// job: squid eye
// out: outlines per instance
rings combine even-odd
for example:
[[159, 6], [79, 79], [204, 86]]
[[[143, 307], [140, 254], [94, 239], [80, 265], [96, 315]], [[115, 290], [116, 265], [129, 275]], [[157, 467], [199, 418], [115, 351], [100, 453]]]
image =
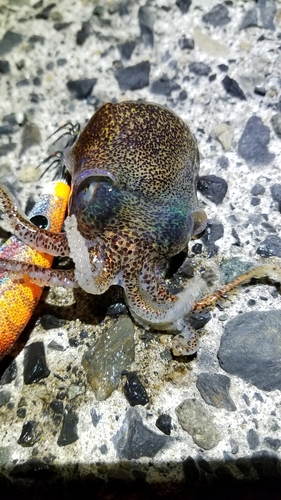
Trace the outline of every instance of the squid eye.
[[93, 197], [97, 189], [98, 185], [98, 183], [94, 181], [90, 182], [88, 180], [88, 182], [81, 186], [81, 187], [78, 194], [83, 197], [84, 201], [89, 202]]
[[34, 225], [40, 229], [49, 229], [50, 225], [50, 221], [49, 220], [46, 216], [38, 214], [30, 218], [30, 220]]

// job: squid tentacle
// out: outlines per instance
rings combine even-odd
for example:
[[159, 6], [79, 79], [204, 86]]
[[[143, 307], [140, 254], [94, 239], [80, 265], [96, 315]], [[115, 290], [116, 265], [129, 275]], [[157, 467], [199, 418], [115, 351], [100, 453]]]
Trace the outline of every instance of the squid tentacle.
[[69, 255], [69, 248], [66, 235], [65, 233], [55, 233], [44, 229], [40, 229], [33, 225], [20, 208], [17, 201], [9, 190], [0, 183], [0, 209], [3, 213], [1, 218], [8, 223], [12, 230], [13, 234], [26, 244], [31, 247], [41, 252], [45, 252], [54, 256], [65, 256]]

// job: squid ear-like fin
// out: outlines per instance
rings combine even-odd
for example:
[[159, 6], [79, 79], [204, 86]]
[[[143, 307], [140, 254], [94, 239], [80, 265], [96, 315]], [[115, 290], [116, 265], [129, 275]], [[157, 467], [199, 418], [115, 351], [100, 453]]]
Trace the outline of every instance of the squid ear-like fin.
[[199, 210], [201, 209], [193, 211], [192, 213], [192, 217], [194, 221], [193, 234], [193, 235], [197, 235], [204, 231], [207, 225], [207, 216], [204, 210]]

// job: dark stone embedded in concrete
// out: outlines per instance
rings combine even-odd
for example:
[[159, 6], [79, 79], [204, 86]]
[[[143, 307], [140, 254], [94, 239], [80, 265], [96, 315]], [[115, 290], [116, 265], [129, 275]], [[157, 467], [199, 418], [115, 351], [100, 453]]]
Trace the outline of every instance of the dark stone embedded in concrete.
[[56, 3], [51, 3], [44, 8], [37, 14], [35, 15], [36, 19], [42, 19], [47, 20], [49, 18], [51, 11], [56, 5]]
[[217, 254], [218, 252], [218, 248], [214, 241], [216, 241], [223, 237], [224, 233], [224, 229], [222, 224], [210, 221], [209, 221], [207, 225], [206, 229], [201, 238], [208, 252], [208, 256], [210, 257]]
[[247, 431], [247, 441], [250, 449], [253, 450], [257, 448], [259, 446], [260, 442], [259, 436], [255, 429], [252, 428]]
[[17, 374], [17, 364], [15, 358], [14, 360], [10, 362], [10, 363], [4, 372], [0, 379], [0, 386], [3, 385], [11, 383], [16, 378]]
[[222, 262], [220, 269], [223, 275], [224, 279], [224, 283], [228, 283], [233, 280], [238, 276], [246, 272], [252, 268], [254, 267], [254, 263], [242, 261], [237, 257], [233, 257]]
[[78, 418], [77, 414], [70, 412], [64, 415], [63, 423], [60, 434], [57, 441], [58, 446], [66, 446], [74, 442], [79, 439], [77, 431]]
[[144, 387], [137, 374], [133, 372], [125, 372], [124, 374], [127, 378], [124, 388], [124, 394], [126, 398], [131, 406], [140, 405], [146, 405], [149, 401], [147, 393]]
[[237, 454], [239, 450], [239, 446], [236, 440], [232, 438], [231, 437], [229, 441], [230, 443], [231, 449], [231, 453], [233, 454]]
[[257, 183], [257, 184], [254, 185], [251, 190], [251, 194], [254, 196], [264, 195], [263, 194], [265, 193], [265, 189], [262, 185]]
[[268, 235], [260, 244], [257, 250], [257, 253], [263, 257], [269, 257], [274, 256], [281, 257], [281, 238], [276, 235]]
[[194, 42], [194, 40], [190, 38], [186, 38], [184, 34], [179, 40], [178, 43], [179, 47], [183, 50], [193, 50], [195, 45]]
[[99, 414], [98, 414], [96, 410], [94, 409], [96, 408], [92, 408], [90, 411], [92, 424], [93, 424], [95, 428], [96, 427], [101, 419], [103, 417]]
[[149, 61], [144, 61], [132, 66], [124, 68], [118, 68], [115, 73], [115, 76], [118, 82], [119, 86], [121, 90], [136, 90], [141, 89], [149, 85], [149, 81], [150, 65]]
[[68, 90], [72, 93], [74, 97], [80, 100], [84, 99], [90, 96], [93, 88], [98, 80], [95, 78], [91, 78], [89, 79], [71, 80], [67, 82], [67, 86]]
[[171, 431], [171, 416], [166, 414], [161, 414], [157, 419], [155, 424], [159, 430], [161, 430], [164, 434], [169, 435], [170, 435]]
[[171, 442], [172, 438], [154, 432], [145, 426], [138, 412], [135, 408], [128, 408], [125, 418], [121, 427], [112, 439], [120, 459], [135, 460], [143, 456], [154, 457], [157, 453]]
[[210, 24], [215, 27], [220, 26], [224, 26], [229, 23], [231, 19], [229, 16], [229, 12], [226, 6], [222, 4], [218, 4], [212, 8], [207, 14], [203, 15], [202, 19], [204, 23]]
[[6, 156], [8, 153], [15, 150], [17, 146], [17, 144], [13, 142], [9, 142], [11, 143], [4, 144], [0, 146], [0, 157], [2, 156]]
[[12, 31], [7, 31], [0, 42], [0, 56], [2, 56], [10, 52], [14, 47], [18, 46], [22, 42], [24, 38], [22, 35]]
[[30, 447], [34, 446], [35, 443], [39, 441], [43, 433], [42, 426], [37, 422], [33, 420], [29, 420], [31, 421], [24, 422], [21, 434], [17, 442], [22, 446], [25, 447]]
[[2, 75], [9, 74], [10, 72], [10, 65], [8, 61], [4, 60], [0, 60], [0, 74], [4, 74]]
[[76, 42], [78, 46], [82, 46], [89, 37], [93, 32], [93, 29], [91, 23], [88, 21], [83, 21], [82, 24], [81, 29], [77, 32], [76, 37]]
[[[16, 464], [14, 468], [11, 471], [11, 476], [15, 479], [31, 481], [32, 479], [40, 481], [46, 481], [56, 479], [57, 475], [57, 471], [55, 467], [40, 460], [36, 458], [31, 458], [25, 462]], [[25, 495], [24, 493], [23, 496], [21, 494], [22, 499]], [[37, 493], [38, 491], [38, 483], [37, 485]]]
[[136, 46], [136, 42], [132, 40], [133, 41], [128, 41], [123, 43], [123, 44], [118, 45], [118, 47], [120, 54], [123, 59], [128, 60], [130, 59], [133, 52]]
[[276, 113], [276, 114], [272, 116], [271, 121], [272, 126], [277, 137], [281, 139], [281, 113]]
[[140, 7], [138, 13], [138, 18], [141, 34], [141, 38], [143, 43], [147, 46], [153, 47], [154, 43], [154, 32], [153, 28], [154, 24], [154, 17], [149, 8], [145, 5], [145, 6]]
[[189, 71], [199, 76], [208, 76], [211, 71], [211, 68], [206, 64], [202, 62], [193, 62], [189, 64]]
[[48, 330], [58, 328], [64, 325], [65, 325], [66, 321], [63, 319], [57, 318], [56, 316], [48, 314], [45, 314], [47, 315], [43, 315], [40, 319], [40, 322], [42, 326], [45, 330]]
[[169, 79], [165, 74], [160, 77], [160, 78], [153, 81], [151, 85], [150, 89], [153, 94], [160, 95], [171, 96], [172, 92], [180, 89], [180, 85], [177, 84], [174, 79]]
[[5, 390], [1, 390], [0, 393], [0, 407], [1, 407], [7, 404], [10, 400], [11, 394], [10, 392]]
[[247, 122], [244, 130], [238, 144], [238, 154], [248, 163], [255, 166], [261, 166], [270, 164], [276, 156], [268, 151], [268, 146], [270, 139], [270, 131], [269, 127], [265, 126], [260, 118], [255, 115], [253, 115]]
[[226, 75], [222, 81], [222, 84], [226, 92], [233, 97], [234, 97], [238, 98], [242, 100], [246, 100], [245, 94], [244, 93], [238, 84], [235, 80]]
[[214, 406], [218, 408], [223, 408], [229, 411], [235, 411], [237, 408], [229, 394], [230, 384], [230, 378], [224, 375], [218, 374], [213, 374], [205, 372], [206, 373], [200, 373], [197, 378], [196, 385], [202, 397], [207, 404]]
[[217, 163], [221, 168], [226, 169], [229, 167], [229, 161], [227, 157], [223, 155], [217, 159]]
[[188, 316], [188, 322], [190, 326], [196, 330], [202, 328], [210, 321], [212, 316], [210, 311], [206, 309], [199, 312], [191, 312]]
[[220, 366], [227, 372], [236, 375], [253, 384], [260, 389], [269, 391], [281, 389], [281, 346], [280, 342], [281, 330], [281, 310], [277, 310], [270, 311], [254, 311], [242, 314], [229, 321], [225, 326], [225, 330], [222, 336], [218, 356]]
[[265, 437], [264, 442], [266, 445], [275, 451], [278, 451], [281, 445], [281, 439], [277, 438], [267, 437]]
[[273, 31], [275, 30], [274, 18], [276, 13], [276, 5], [275, 0], [257, 0], [257, 6], [248, 10], [244, 17], [240, 28], [243, 29], [255, 26]]
[[176, 0], [176, 4], [179, 8], [183, 14], [187, 13], [189, 9], [192, 2], [192, 0]]
[[221, 204], [226, 194], [228, 187], [227, 182], [222, 178], [215, 175], [206, 175], [204, 176], [200, 176], [198, 180], [197, 187], [198, 190], [211, 201], [216, 204]]
[[56, 400], [52, 400], [49, 405], [49, 406], [54, 413], [57, 414], [62, 415], [64, 411], [64, 406], [62, 401]]
[[214, 422], [212, 414], [207, 410], [203, 404], [195, 399], [186, 399], [176, 408], [176, 412], [179, 422], [183, 429], [191, 435], [196, 444], [206, 450], [214, 448], [218, 444], [222, 437], [219, 430]]
[[281, 214], [281, 184], [275, 184], [270, 187], [270, 189], [271, 195], [276, 204], [278, 210]]
[[43, 342], [35, 342], [25, 347], [24, 354], [24, 383], [29, 384], [38, 382], [42, 379], [47, 377], [50, 375], [50, 371], [47, 366], [46, 362], [44, 345]]
[[21, 146], [20, 155], [22, 155], [26, 150], [35, 145], [37, 145], [41, 143], [41, 135], [39, 127], [34, 123], [27, 123], [24, 127], [21, 137]]

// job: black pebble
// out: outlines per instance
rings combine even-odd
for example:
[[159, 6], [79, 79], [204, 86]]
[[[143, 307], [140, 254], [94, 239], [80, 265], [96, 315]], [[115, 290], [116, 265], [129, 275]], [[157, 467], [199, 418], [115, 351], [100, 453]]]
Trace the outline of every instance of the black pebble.
[[11, 143], [1, 145], [0, 148], [0, 157], [3, 156], [5, 156], [10, 152], [15, 150], [17, 146], [17, 144], [13, 142], [9, 142]]
[[210, 321], [212, 316], [211, 315], [210, 311], [205, 309], [205, 310], [198, 312], [193, 313], [191, 312], [188, 317], [188, 322], [193, 329], [197, 330], [201, 328], [202, 328]]
[[176, 4], [179, 8], [183, 14], [187, 13], [192, 2], [192, 0], [176, 0]]
[[166, 76], [168, 75], [163, 75], [158, 79], [153, 81], [151, 86], [150, 89], [152, 93], [158, 95], [171, 96], [172, 91], [179, 90], [180, 86], [176, 83], [175, 83], [174, 79], [170, 79]]
[[229, 165], [229, 161], [227, 157], [223, 155], [217, 159], [217, 164], [222, 168], [227, 169]]
[[15, 47], [22, 43], [23, 39], [24, 39], [22, 35], [12, 31], [7, 31], [0, 42], [0, 56], [4, 55], [8, 53]]
[[25, 447], [31, 447], [37, 442], [38, 442], [42, 434], [42, 430], [41, 430], [39, 425], [38, 422], [31, 420], [32, 421], [27, 421], [23, 423], [22, 431], [20, 437], [17, 442], [22, 446]]
[[14, 133], [14, 129], [13, 125], [9, 124], [4, 125], [0, 126], [0, 135], [9, 135], [13, 133]]
[[52, 400], [49, 405], [51, 409], [52, 409], [55, 414], [62, 415], [64, 411], [64, 406], [62, 401], [54, 400]]
[[67, 22], [63, 23], [59, 22], [58, 23], [54, 23], [54, 29], [58, 31], [62, 31], [62, 30], [67, 28], [72, 24], [70, 23], [65, 23]]
[[249, 429], [247, 433], [247, 439], [249, 447], [252, 450], [258, 447], [260, 441], [259, 438], [258, 434], [255, 429]]
[[225, 72], [229, 71], [228, 70], [228, 66], [224, 64], [219, 64], [218, 67], [220, 70], [220, 71]]
[[93, 30], [90, 22], [88, 21], [86, 21], [82, 23], [82, 25], [81, 30], [78, 31], [76, 35], [76, 42], [78, 46], [82, 46], [88, 37], [92, 34]]
[[224, 229], [222, 224], [209, 221], [207, 225], [206, 229], [201, 238], [208, 252], [208, 256], [209, 258], [214, 255], [218, 254], [218, 246], [213, 243], [222, 237], [224, 233]]
[[[265, 189], [262, 185], [257, 183], [257, 184], [254, 185], [251, 190], [251, 194], [254, 196], [264, 195], [263, 194], [265, 193]], [[280, 186], [281, 188], [281, 185]]]
[[141, 89], [149, 85], [149, 81], [150, 65], [149, 61], [144, 61], [135, 65], [124, 68], [118, 68], [115, 73], [115, 76], [118, 82], [119, 86], [121, 90], [134, 90]]
[[182, 50], [187, 49], [191, 50], [194, 49], [195, 43], [194, 45], [194, 40], [190, 38], [186, 38], [185, 36], [181, 36], [183, 37], [179, 39], [178, 44], [179, 46]]
[[25, 418], [26, 416], [26, 408], [18, 408], [17, 411], [17, 416], [20, 418]]
[[65, 446], [70, 444], [78, 440], [77, 426], [78, 422], [78, 416], [74, 413], [69, 413], [65, 414], [61, 431], [57, 441], [58, 446]]
[[40, 35], [31, 35], [33, 36], [29, 37], [28, 42], [32, 44], [39, 43], [42, 45], [43, 45], [45, 41], [45, 37]]
[[264, 440], [264, 441], [269, 447], [275, 451], [278, 451], [281, 445], [281, 440], [277, 438], [266, 437]]
[[92, 408], [90, 411], [91, 419], [92, 423], [94, 426], [95, 427], [97, 426], [99, 421], [101, 420], [102, 416], [96, 412], [95, 408]]
[[208, 175], [204, 176], [200, 176], [197, 185], [197, 189], [207, 198], [216, 204], [221, 204], [226, 194], [228, 188], [228, 184], [223, 178], [213, 175]]
[[78, 99], [83, 99], [88, 97], [91, 93], [93, 88], [97, 81], [97, 79], [95, 78], [90, 78], [92, 79], [71, 80], [67, 82], [67, 87], [70, 92]]
[[0, 393], [0, 407], [1, 407], [7, 404], [10, 400], [11, 395], [9, 391], [3, 390], [1, 390]]
[[246, 100], [245, 94], [244, 93], [238, 84], [235, 80], [226, 75], [222, 81], [223, 86], [227, 93], [234, 97], [238, 98], [242, 100]]
[[141, 33], [141, 37], [144, 44], [147, 46], [153, 47], [154, 43], [154, 36], [153, 31], [154, 19], [152, 14], [147, 6], [143, 6], [139, 8], [138, 15], [138, 19]]
[[171, 416], [166, 414], [162, 414], [157, 418], [156, 423], [157, 428], [163, 432], [164, 434], [169, 435], [171, 434]]
[[224, 26], [230, 22], [231, 21], [228, 10], [223, 4], [218, 4], [212, 8], [211, 11], [204, 15], [202, 17], [203, 22], [210, 24], [215, 27], [220, 26]]
[[149, 399], [145, 389], [136, 373], [132, 372], [127, 372], [123, 374], [127, 376], [127, 380], [124, 387], [124, 394], [128, 401], [131, 406], [140, 405], [146, 405], [149, 401]]
[[46, 330], [48, 330], [61, 327], [62, 326], [65, 324], [65, 320], [57, 318], [56, 316], [45, 314], [47, 315], [43, 315], [40, 319], [41, 326]]
[[122, 44], [118, 45], [118, 48], [122, 59], [129, 60], [136, 46], [136, 42], [134, 41], [127, 41]]
[[252, 197], [251, 201], [251, 205], [253, 206], [257, 206], [260, 205], [261, 200], [259, 199], [261, 198], [256, 197]]
[[9, 74], [10, 72], [10, 65], [8, 61], [4, 60], [0, 60], [0, 74]]
[[274, 200], [275, 202], [278, 210], [281, 214], [281, 184], [275, 184], [270, 187], [270, 190], [273, 201]]
[[260, 244], [257, 250], [257, 253], [263, 257], [269, 257], [274, 256], [281, 257], [281, 238], [275, 235], [268, 235]]
[[16, 378], [17, 374], [17, 366], [15, 358], [9, 365], [4, 372], [0, 380], [0, 386], [11, 383]]
[[49, 376], [50, 372], [46, 364], [45, 351], [43, 342], [34, 342], [26, 347], [24, 351], [24, 383], [27, 384], [35, 383]]
[[42, 11], [35, 16], [37, 20], [38, 19], [42, 19], [47, 20], [49, 17], [51, 10], [57, 5], [54, 3], [50, 3], [52, 4], [47, 5]]
[[281, 138], [281, 113], [277, 113], [271, 117], [271, 123], [273, 127], [274, 131], [277, 136], [277, 137]]
[[199, 76], [208, 76], [211, 71], [211, 68], [207, 65], [205, 63], [199, 62], [193, 62], [189, 64], [189, 71]]
[[244, 130], [240, 139], [238, 143], [238, 152], [239, 156], [243, 158], [247, 163], [254, 165], [260, 166], [267, 165], [271, 163], [275, 157], [275, 155], [269, 152], [267, 146], [270, 140], [270, 131], [269, 127], [265, 126], [260, 118], [255, 115], [252, 115], [247, 122]]

